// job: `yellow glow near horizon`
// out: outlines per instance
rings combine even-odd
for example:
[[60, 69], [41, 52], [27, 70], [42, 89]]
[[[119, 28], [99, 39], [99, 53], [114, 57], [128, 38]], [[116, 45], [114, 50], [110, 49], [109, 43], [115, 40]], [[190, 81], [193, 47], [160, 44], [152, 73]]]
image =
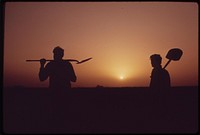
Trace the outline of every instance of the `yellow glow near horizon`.
[[7, 2], [5, 8], [4, 59], [4, 72], [4, 86], [8, 86], [21, 85], [29, 87], [39, 87], [48, 86], [48, 81], [40, 82], [38, 76], [40, 65], [39, 63], [28, 63], [24, 61], [27, 59], [39, 59], [41, 58], [52, 59], [52, 49], [58, 45], [65, 50], [64, 60], [69, 58], [80, 60], [92, 57], [93, 59], [83, 64], [72, 63], [77, 77], [77, 82], [72, 83], [72, 87], [96, 87], [97, 85], [118, 87], [119, 86], [149, 86], [151, 72], [152, 68], [149, 57], [153, 54], [159, 54], [163, 57], [162, 66], [167, 62], [165, 56], [169, 49], [174, 48], [179, 48], [183, 50], [183, 56], [179, 61], [171, 63], [167, 68], [170, 74], [172, 86], [185, 86], [198, 85], [198, 4], [194, 3], [172, 2], [143, 2], [85, 2], [48, 3], [35, 2], [31, 3], [23, 2], [18, 3], [14, 2]]
[[125, 78], [125, 77], [121, 75], [119, 78], [121, 79], [119, 80], [124, 80]]

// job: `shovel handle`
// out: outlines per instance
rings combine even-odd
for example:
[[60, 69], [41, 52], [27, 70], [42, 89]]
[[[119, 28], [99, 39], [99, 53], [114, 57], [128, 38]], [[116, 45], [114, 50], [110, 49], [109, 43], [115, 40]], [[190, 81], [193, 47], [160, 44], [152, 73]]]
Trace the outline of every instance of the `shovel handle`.
[[[64, 59], [64, 61], [75, 62], [77, 63], [75, 64], [80, 64], [90, 60], [91, 59], [93, 58], [90, 58], [80, 61], [73, 59]], [[40, 60], [26, 60], [26, 62], [40, 62]], [[45, 60], [48, 61], [54, 61], [52, 60]]]
[[[26, 62], [40, 62], [40, 60], [26, 60]], [[45, 60], [48, 61], [54, 61], [52, 60]]]
[[[77, 60], [71, 59], [67, 59], [63, 61], [76, 62], [77, 62], [78, 65], [79, 61]], [[26, 60], [26, 62], [40, 62], [40, 60]], [[53, 60], [45, 60], [48, 61], [55, 61]]]
[[163, 68], [164, 70], [167, 66], [171, 61], [171, 59], [169, 60], [168, 61]]

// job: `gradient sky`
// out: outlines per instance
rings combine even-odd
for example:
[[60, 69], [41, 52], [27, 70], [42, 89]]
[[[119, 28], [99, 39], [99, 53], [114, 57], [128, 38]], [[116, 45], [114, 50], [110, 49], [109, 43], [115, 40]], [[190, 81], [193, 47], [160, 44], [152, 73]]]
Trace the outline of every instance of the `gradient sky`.
[[80, 60], [91, 57], [94, 59], [79, 65], [72, 63], [78, 79], [76, 83], [72, 83], [72, 87], [94, 87], [98, 85], [113, 87], [130, 86], [130, 87], [149, 86], [151, 70], [152, 70], [149, 57], [153, 54], [160, 54], [163, 58], [163, 67], [167, 61], [165, 57], [169, 49], [174, 48], [181, 48], [184, 53], [179, 61], [173, 61], [168, 65], [167, 69], [170, 73], [172, 86], [186, 86], [198, 85], [198, 3], [188, 2], [99, 2], [11, 2], [7, 2], [5, 7], [4, 58], [4, 86], [11, 86], [20, 85], [28, 87], [39, 87], [48, 86], [48, 81], [40, 82], [38, 76], [40, 63], [27, 63], [25, 59], [38, 59], [42, 58], [51, 59], [53, 47], [60, 46], [65, 50], [65, 54], [64, 58], [72, 58]]

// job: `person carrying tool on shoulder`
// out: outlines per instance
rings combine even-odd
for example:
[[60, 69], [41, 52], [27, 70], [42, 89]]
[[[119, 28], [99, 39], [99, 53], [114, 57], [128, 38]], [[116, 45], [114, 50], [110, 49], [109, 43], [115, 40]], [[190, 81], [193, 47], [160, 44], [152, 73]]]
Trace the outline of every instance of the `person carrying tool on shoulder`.
[[153, 68], [151, 74], [150, 88], [157, 89], [167, 89], [171, 87], [170, 78], [170, 76], [167, 70], [163, 68], [162, 67], [161, 65], [162, 61], [162, 57], [158, 54], [154, 54], [150, 56], [151, 64]]
[[46, 59], [40, 59], [40, 63], [39, 78], [40, 81], [44, 81], [48, 79], [49, 77], [49, 88], [52, 88], [67, 89], [71, 88], [71, 82], [76, 82], [77, 78], [74, 71], [72, 64], [68, 61], [66, 61], [62, 59], [64, 55], [64, 49], [62, 49], [62, 48], [58, 46], [53, 49], [53, 56], [54, 60], [46, 64], [46, 66], [45, 67]]

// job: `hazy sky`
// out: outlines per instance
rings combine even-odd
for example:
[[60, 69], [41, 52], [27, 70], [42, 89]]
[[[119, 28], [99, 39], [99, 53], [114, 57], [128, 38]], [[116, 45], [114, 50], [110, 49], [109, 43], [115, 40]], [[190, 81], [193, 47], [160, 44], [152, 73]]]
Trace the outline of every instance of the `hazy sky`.
[[52, 59], [52, 51], [54, 47], [59, 46], [65, 50], [65, 54], [64, 58], [72, 58], [80, 60], [91, 57], [94, 59], [82, 64], [78, 64], [72, 63], [78, 79], [76, 83], [72, 83], [72, 87], [94, 87], [98, 85], [119, 87], [117, 86], [149, 86], [150, 76], [152, 68], [149, 60], [150, 55], [157, 53], [163, 57], [163, 67], [167, 61], [165, 57], [169, 49], [174, 48], [181, 48], [184, 53], [179, 61], [173, 61], [168, 65], [167, 69], [170, 73], [172, 86], [198, 85], [198, 3], [188, 2], [112, 2], [23, 2], [7, 2], [5, 8], [5, 35], [4, 44], [4, 86], [8, 86], [21, 85], [29, 87], [39, 87], [48, 86], [48, 81], [40, 82], [38, 76], [40, 63], [27, 63], [25, 59], [42, 59], [40, 58]]

